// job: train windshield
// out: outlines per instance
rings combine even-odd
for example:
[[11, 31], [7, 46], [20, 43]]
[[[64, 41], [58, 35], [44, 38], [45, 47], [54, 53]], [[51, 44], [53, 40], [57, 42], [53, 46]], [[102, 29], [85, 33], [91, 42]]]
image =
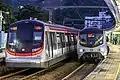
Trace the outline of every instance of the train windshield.
[[20, 53], [24, 53], [25, 52], [26, 53], [27, 51], [27, 53], [38, 50], [42, 45], [43, 43], [43, 29], [42, 31], [40, 26], [33, 26], [35, 25], [28, 23], [30, 24], [21, 24], [17, 26], [13, 27], [12, 26], [9, 32], [8, 41], [7, 46], [10, 50], [15, 51]]
[[90, 33], [86, 34], [80, 34], [80, 45], [87, 47], [96, 47], [102, 44], [103, 44], [103, 33]]

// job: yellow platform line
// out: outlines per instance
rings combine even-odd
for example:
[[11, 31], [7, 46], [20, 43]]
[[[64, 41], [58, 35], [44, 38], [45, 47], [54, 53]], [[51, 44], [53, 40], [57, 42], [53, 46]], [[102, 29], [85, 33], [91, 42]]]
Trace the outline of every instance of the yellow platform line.
[[118, 75], [120, 71], [120, 62], [119, 64], [116, 75], [115, 76], [113, 80], [116, 80]]

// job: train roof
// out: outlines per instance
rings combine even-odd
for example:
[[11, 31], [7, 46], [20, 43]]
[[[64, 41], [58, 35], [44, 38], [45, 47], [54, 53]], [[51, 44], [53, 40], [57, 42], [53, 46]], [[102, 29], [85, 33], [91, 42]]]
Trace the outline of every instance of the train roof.
[[62, 28], [71, 29], [75, 30], [80, 31], [80, 29], [77, 29], [73, 27], [63, 26], [64, 25], [53, 24], [45, 23], [46, 26], [55, 27]]
[[86, 28], [81, 31], [80, 30], [80, 34], [84, 34], [95, 33], [103, 33], [103, 30], [95, 27], [88, 27], [90, 28]]
[[24, 19], [26, 20], [21, 20], [11, 24], [10, 26], [21, 23], [22, 22], [34, 22], [41, 23], [46, 26], [55, 27], [68, 29], [72, 29], [78, 31], [80, 31], [80, 29], [77, 29], [72, 27], [62, 26], [64, 25], [52, 24], [46, 23], [42, 21], [38, 20], [34, 20]]
[[15, 24], [19, 24], [19, 23], [27, 21], [32, 22], [36, 22], [44, 24], [44, 22], [39, 20], [32, 20], [27, 19], [23, 20], [17, 21], [11, 24], [10, 26]]
[[[117, 24], [119, 20], [120, 22], [119, 11], [115, 0], [88, 0], [90, 1], [86, 0], [71, 0], [72, 1], [64, 0], [44, 0], [44, 3], [41, 3], [41, 6], [45, 9], [53, 9], [55, 14], [57, 15], [54, 15], [54, 22], [57, 23], [63, 24], [63, 22], [72, 26], [73, 24], [71, 23], [75, 23], [78, 25], [73, 26], [80, 29], [83, 29], [86, 25], [84, 23], [85, 17], [101, 17], [101, 21], [102, 19], [101, 25], [102, 23], [103, 22], [105, 22], [104, 25], [105, 26], [101, 28], [104, 28], [104, 30], [108, 31], [114, 28], [116, 24], [116, 22]], [[63, 19], [61, 16], [60, 16], [58, 15], [64, 15]], [[92, 19], [95, 21], [98, 19], [96, 18]], [[107, 16], [111, 16], [111, 18], [107, 18]], [[78, 13], [76, 11], [76, 8], [79, 13], [79, 16]], [[65, 15], [65, 11], [67, 12]], [[101, 14], [98, 12], [102, 12]], [[59, 18], [59, 20], [56, 19]], [[78, 20], [79, 22], [79, 23], [77, 22]], [[111, 24], [111, 25], [108, 24], [112, 23]], [[57, 12], [62, 12], [60, 13]], [[82, 3], [80, 2], [82, 1]], [[68, 16], [69, 14], [69, 18]], [[72, 12], [74, 13], [71, 13]]]

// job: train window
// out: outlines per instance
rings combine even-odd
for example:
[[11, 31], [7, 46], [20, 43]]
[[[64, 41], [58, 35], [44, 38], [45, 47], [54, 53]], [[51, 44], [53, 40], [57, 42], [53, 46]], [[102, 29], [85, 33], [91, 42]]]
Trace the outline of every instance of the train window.
[[14, 43], [14, 41], [16, 38], [16, 32], [10, 32], [9, 35], [9, 40], [8, 38], [9, 43]]
[[72, 33], [71, 36], [71, 45], [74, 45], [74, 37]]
[[67, 33], [65, 34], [66, 46], [69, 46], [69, 34]]
[[61, 34], [62, 43], [62, 47], [65, 47], [65, 36], [62, 32]]
[[51, 47], [52, 46], [54, 50], [57, 49], [56, 41], [56, 37], [55, 32], [50, 32], [51, 43]]
[[33, 37], [34, 41], [35, 42], [42, 42], [42, 32], [34, 32], [33, 36], [34, 34], [34, 39]]
[[58, 49], [61, 48], [62, 48], [62, 42], [60, 37], [60, 33], [57, 33], [57, 39]]
[[68, 38], [69, 46], [71, 46], [71, 34], [68, 34]]
[[68, 42], [68, 38], [66, 34], [65, 37], [65, 41]]
[[78, 35], [74, 34], [74, 44], [77, 45], [77, 36]]
[[7, 47], [13, 49], [15, 48], [16, 40], [16, 32], [10, 32], [9, 34], [8, 43]]

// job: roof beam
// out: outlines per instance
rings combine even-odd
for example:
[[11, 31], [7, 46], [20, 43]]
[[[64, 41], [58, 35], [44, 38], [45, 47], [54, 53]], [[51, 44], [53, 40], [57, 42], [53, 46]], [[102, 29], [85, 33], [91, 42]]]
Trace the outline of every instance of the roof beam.
[[103, 8], [108, 9], [108, 7], [106, 6], [45, 6], [42, 8], [49, 8], [47, 9], [52, 8], [54, 9], [55, 8], [65, 9], [63, 8]]

